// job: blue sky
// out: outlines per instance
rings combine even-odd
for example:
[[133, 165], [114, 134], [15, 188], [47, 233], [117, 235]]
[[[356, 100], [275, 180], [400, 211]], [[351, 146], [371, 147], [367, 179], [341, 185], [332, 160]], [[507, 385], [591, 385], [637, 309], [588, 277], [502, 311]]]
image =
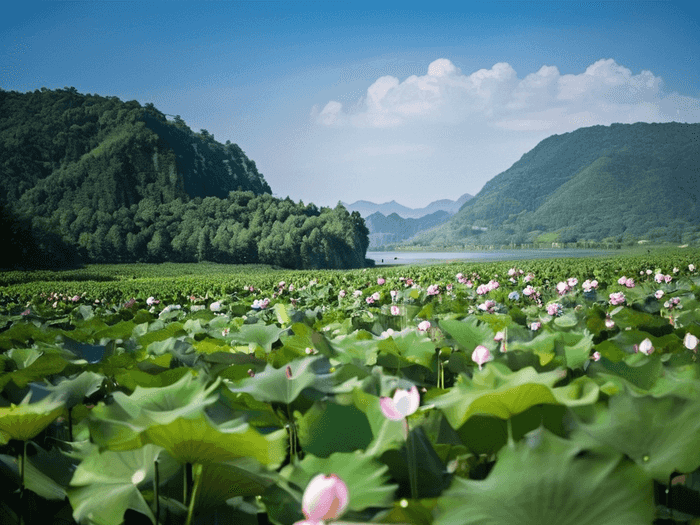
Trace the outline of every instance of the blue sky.
[[437, 199], [477, 193], [486, 181], [506, 169], [545, 137], [592, 125], [619, 122], [700, 122], [700, 15], [690, 2], [609, 2], [529, 1], [449, 2], [227, 2], [27, 1], [14, 3], [0, 22], [0, 88], [19, 91], [74, 86], [78, 91], [153, 103], [164, 113], [181, 116], [193, 130], [207, 129], [219, 142], [236, 142], [257, 165], [276, 195], [326, 205], [363, 199], [382, 202], [394, 199], [407, 206], [422, 207]]

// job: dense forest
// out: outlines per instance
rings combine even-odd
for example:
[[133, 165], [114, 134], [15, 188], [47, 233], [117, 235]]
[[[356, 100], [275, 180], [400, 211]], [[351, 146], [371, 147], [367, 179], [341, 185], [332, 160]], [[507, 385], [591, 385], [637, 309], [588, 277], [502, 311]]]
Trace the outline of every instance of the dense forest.
[[195, 134], [178, 115], [170, 120], [150, 103], [142, 106], [136, 101], [123, 102], [117, 98], [78, 94], [74, 87], [57, 90], [42, 89], [27, 93], [0, 90], [0, 213], [4, 250], [0, 267], [55, 267], [90, 262], [118, 262], [211, 261], [231, 263], [268, 263], [290, 268], [347, 268], [364, 266], [369, 234], [359, 213], [350, 214], [340, 205], [333, 210], [271, 197], [269, 185], [236, 143], [219, 144], [205, 129]]
[[637, 123], [589, 127], [544, 139], [510, 168], [492, 179], [446, 223], [413, 239], [413, 244], [473, 244], [528, 243], [546, 239], [559, 242], [594, 241], [664, 241], [689, 243], [700, 242], [700, 124], [662, 123]]

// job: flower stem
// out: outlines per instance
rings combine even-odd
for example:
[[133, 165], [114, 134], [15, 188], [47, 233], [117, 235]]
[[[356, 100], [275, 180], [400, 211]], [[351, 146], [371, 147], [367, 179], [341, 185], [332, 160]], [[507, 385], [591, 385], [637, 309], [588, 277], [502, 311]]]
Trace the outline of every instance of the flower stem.
[[154, 490], [155, 512], [155, 525], [159, 525], [160, 504], [159, 503], [159, 485], [160, 481], [159, 478], [158, 457], [154, 461]]
[[[194, 511], [196, 499], [201, 486], [201, 482], [203, 470], [203, 464], [197, 464], [194, 468], [194, 484], [188, 507], [188, 512], [186, 521], [184, 525], [191, 525], [194, 515]], [[190, 473], [192, 473], [192, 463], [187, 463], [190, 467]]]
[[408, 442], [407, 452], [408, 458], [409, 479], [411, 494], [411, 499], [418, 500], [417, 476], [416, 453], [415, 438], [413, 433], [409, 429], [408, 418], [404, 419], [406, 427]]
[[26, 440], [22, 442], [22, 449], [20, 461], [20, 525], [24, 525], [25, 521], [25, 512], [26, 508], [25, 495], [25, 470], [26, 464], [25, 464], [27, 449], [27, 442]]

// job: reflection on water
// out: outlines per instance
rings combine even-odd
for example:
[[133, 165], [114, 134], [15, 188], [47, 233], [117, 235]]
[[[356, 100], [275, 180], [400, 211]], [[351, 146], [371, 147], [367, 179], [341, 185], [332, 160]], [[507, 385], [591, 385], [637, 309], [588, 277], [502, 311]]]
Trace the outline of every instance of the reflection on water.
[[472, 252], [380, 252], [368, 251], [366, 257], [374, 260], [377, 266], [399, 264], [429, 264], [459, 261], [468, 261], [489, 262], [498, 261], [577, 257], [586, 257], [612, 255], [619, 252], [608, 250], [576, 249], [562, 249], [511, 250]]

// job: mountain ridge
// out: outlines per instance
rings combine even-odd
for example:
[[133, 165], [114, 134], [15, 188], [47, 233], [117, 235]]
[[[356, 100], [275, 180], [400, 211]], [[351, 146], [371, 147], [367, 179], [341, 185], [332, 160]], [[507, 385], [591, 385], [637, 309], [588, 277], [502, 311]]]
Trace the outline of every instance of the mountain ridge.
[[393, 213], [405, 219], [417, 219], [438, 211], [445, 211], [451, 214], [456, 213], [464, 203], [474, 197], [466, 192], [456, 200], [444, 199], [437, 200], [430, 203], [426, 206], [421, 208], [410, 208], [400, 204], [394, 200], [379, 204], [369, 201], [363, 200], [359, 200], [349, 204], [341, 201], [341, 204], [349, 211], [358, 211], [362, 217], [366, 218], [374, 213], [378, 212], [387, 217]]

